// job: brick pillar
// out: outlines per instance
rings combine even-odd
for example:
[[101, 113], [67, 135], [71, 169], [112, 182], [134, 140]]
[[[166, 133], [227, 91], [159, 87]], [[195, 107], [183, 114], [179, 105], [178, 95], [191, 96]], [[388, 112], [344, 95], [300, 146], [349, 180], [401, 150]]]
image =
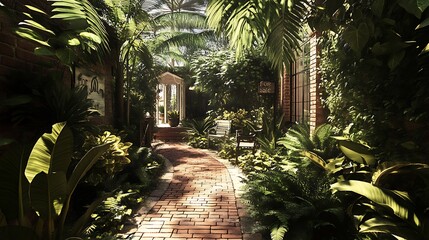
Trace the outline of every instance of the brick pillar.
[[310, 131], [312, 132], [318, 126], [325, 122], [326, 122], [326, 118], [324, 112], [321, 102], [321, 90], [319, 85], [321, 80], [320, 69], [320, 48], [317, 43], [318, 34], [314, 33], [310, 39]]
[[287, 70], [285, 65], [281, 82], [281, 89], [280, 93], [281, 97], [281, 109], [284, 115], [284, 117], [285, 123], [289, 123], [291, 120], [291, 83], [290, 74]]

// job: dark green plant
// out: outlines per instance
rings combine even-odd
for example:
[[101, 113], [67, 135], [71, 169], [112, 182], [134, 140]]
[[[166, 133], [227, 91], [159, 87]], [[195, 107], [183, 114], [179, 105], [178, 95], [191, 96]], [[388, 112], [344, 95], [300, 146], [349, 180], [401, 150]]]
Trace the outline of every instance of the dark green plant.
[[337, 127], [344, 129], [348, 127], [351, 134], [372, 146], [385, 159], [400, 161], [407, 159], [409, 161], [427, 161], [428, 149], [428, 106], [427, 95], [429, 85], [426, 80], [429, 72], [428, 58], [429, 28], [427, 22], [428, 1], [408, 0], [410, 1], [396, 0], [389, 1], [379, 0], [365, 1], [347, 0], [345, 1], [319, 1], [314, 9], [314, 14], [310, 20], [311, 25], [321, 33], [322, 45], [322, 87], [325, 91], [324, 102], [330, 111], [329, 120]]
[[198, 148], [207, 148], [208, 146], [208, 141], [206, 137], [208, 130], [214, 127], [215, 123], [213, 119], [209, 117], [204, 118], [206, 119], [201, 120], [193, 119], [185, 121], [182, 122], [183, 127], [187, 128], [187, 141], [190, 146]]
[[275, 81], [277, 78], [266, 59], [260, 56], [259, 53], [250, 53], [241, 59], [236, 59], [231, 52], [221, 51], [217, 51], [197, 58], [191, 63], [195, 78], [195, 88], [200, 90], [207, 94], [209, 99], [209, 105], [210, 109], [215, 111], [224, 110], [236, 112], [240, 109], [248, 111], [262, 107], [267, 108], [271, 107], [273, 100], [271, 96], [266, 96], [258, 94], [259, 81]]
[[310, 134], [310, 128], [308, 124], [304, 124], [298, 123], [289, 128], [284, 137], [280, 138], [277, 143], [283, 146], [287, 151], [289, 156], [294, 157], [301, 158], [306, 157], [304, 153], [309, 152], [318, 156], [323, 159], [327, 160], [338, 156], [340, 152], [336, 146], [337, 140], [332, 137], [336, 134], [330, 124], [323, 124], [319, 126]]
[[[111, 143], [96, 146], [88, 151], [77, 163], [74, 169], [69, 169], [73, 151], [73, 137], [71, 132], [64, 122], [52, 125], [52, 133], [46, 133], [38, 140], [29, 154], [24, 151], [19, 152], [13, 151], [1, 157], [2, 164], [0, 166], [4, 180], [1, 188], [0, 209], [7, 210], [6, 222], [13, 226], [1, 227], [0, 234], [6, 234], [2, 238], [7, 236], [9, 229], [22, 229], [22, 232], [31, 234], [21, 239], [32, 239], [36, 236], [41, 239], [62, 239], [66, 236], [77, 236], [80, 232], [65, 232], [66, 218], [69, 210], [71, 197], [79, 182], [100, 157], [109, 147]], [[95, 206], [91, 205], [81, 218], [74, 222], [74, 229], [79, 230], [89, 217]]]
[[305, 20], [311, 8], [311, 1], [304, 0], [271, 1], [267, 2], [262, 0], [249, 1], [231, 0], [211, 0], [207, 8], [208, 18], [209, 25], [228, 37], [230, 46], [235, 50], [237, 55], [242, 56], [249, 49], [253, 49], [255, 45], [264, 46], [263, 52], [279, 72], [289, 63], [295, 58], [294, 51], [299, 48], [301, 41], [300, 32], [305, 24]]
[[49, 130], [54, 123], [66, 121], [77, 138], [83, 131], [91, 129], [90, 117], [99, 115], [97, 111], [93, 109], [91, 100], [87, 98], [88, 93], [86, 88], [82, 86], [73, 88], [69, 88], [59, 81], [63, 75], [59, 73], [50, 75], [45, 77], [33, 74], [17, 72], [2, 79], [3, 89], [9, 96], [7, 100], [0, 104], [0, 110], [4, 117], [0, 117], [0, 121], [13, 126], [19, 133], [14, 135], [27, 135], [25, 136], [35, 135], [34, 138]]
[[330, 191], [329, 186], [330, 181], [324, 173], [316, 169], [310, 169], [298, 168], [297, 172], [289, 171], [268, 171], [264, 173], [250, 174], [246, 183], [246, 192], [243, 197], [249, 202], [249, 212], [251, 216], [258, 220], [259, 229], [270, 235], [272, 240], [293, 239], [299, 240], [326, 239], [354, 239], [353, 229], [351, 223], [347, 219], [346, 212], [341, 203]]
[[[427, 212], [429, 196], [427, 191], [429, 188], [429, 165], [421, 163], [411, 163], [386, 161], [380, 164], [376, 157], [372, 154], [366, 146], [346, 140], [340, 138], [339, 145], [341, 150], [346, 157], [359, 164], [368, 166], [366, 175], [370, 176], [366, 178], [356, 178], [356, 175], [346, 173], [344, 174], [346, 181], [340, 180], [331, 186], [334, 192], [341, 192], [340, 196], [347, 200], [345, 202], [349, 203], [349, 208], [355, 223], [355, 228], [359, 231], [359, 235], [368, 239], [428, 239], [429, 227], [428, 229], [429, 217]], [[357, 168], [355, 171], [362, 171]]]
[[274, 119], [266, 113], [263, 118], [263, 123], [261, 131], [256, 135], [256, 138], [262, 151], [272, 156], [279, 154], [281, 150], [278, 146], [277, 142], [284, 134], [285, 128], [284, 123], [285, 123], [283, 115], [279, 116], [275, 119]]

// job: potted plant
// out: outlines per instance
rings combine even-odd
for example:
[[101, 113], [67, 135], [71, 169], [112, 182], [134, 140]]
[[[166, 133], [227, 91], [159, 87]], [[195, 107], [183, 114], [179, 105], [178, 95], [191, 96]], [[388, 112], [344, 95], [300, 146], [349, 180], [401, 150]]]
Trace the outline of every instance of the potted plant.
[[173, 110], [168, 112], [168, 122], [171, 127], [177, 127], [179, 123], [179, 112], [175, 110]]

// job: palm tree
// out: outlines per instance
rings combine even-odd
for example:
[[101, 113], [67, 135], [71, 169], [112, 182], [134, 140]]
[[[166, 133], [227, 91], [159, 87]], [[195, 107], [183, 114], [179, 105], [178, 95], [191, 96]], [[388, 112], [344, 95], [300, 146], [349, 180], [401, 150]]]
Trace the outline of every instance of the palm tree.
[[244, 51], [258, 45], [263, 45], [265, 53], [275, 67], [281, 72], [285, 65], [294, 59], [294, 51], [299, 48], [301, 37], [300, 33], [310, 10], [311, 0], [273, 0], [269, 1], [263, 0], [251, 0], [247, 1], [235, 0], [211, 0], [207, 6], [208, 24], [219, 32], [224, 32], [230, 41], [230, 45], [236, 52], [237, 56], [243, 55]]
[[204, 13], [207, 1], [203, 0], [148, 0], [152, 5], [148, 7], [148, 11], [154, 16], [156, 27], [153, 33], [155, 37], [153, 47], [153, 51], [158, 59], [164, 61], [173, 66], [178, 62], [185, 63], [189, 61], [188, 56], [198, 49], [207, 49], [208, 42], [214, 40], [214, 32], [208, 28], [206, 17]]
[[[25, 4], [25, 1], [17, 1], [11, 8], [11, 3], [5, 2], [4, 6], [0, 5], [0, 10], [5, 7], [11, 15], [20, 22], [16, 32], [20, 36], [39, 45], [34, 50], [35, 54], [56, 56], [65, 65], [71, 67], [78, 62], [94, 62], [94, 60], [98, 60], [102, 62], [107, 54], [110, 50], [108, 35], [105, 27], [94, 7], [88, 0], [72, 0], [66, 1], [56, 0], [52, 0], [47, 3], [43, 1], [29, 4]], [[14, 9], [25, 9], [23, 13]]]
[[[97, 5], [100, 9], [104, 9], [103, 17], [107, 23], [115, 29], [116, 36], [118, 40], [116, 52], [119, 53], [119, 59], [116, 59], [116, 85], [117, 93], [116, 97], [117, 113], [117, 119], [119, 124], [124, 122], [123, 117], [125, 114], [127, 126], [129, 125], [130, 107], [130, 89], [131, 83], [137, 64], [141, 63], [145, 65], [152, 65], [152, 55], [148, 49], [144, 37], [143, 33], [151, 30], [153, 27], [151, 16], [142, 7], [146, 0], [98, 0]], [[127, 90], [126, 94], [127, 103], [126, 112], [124, 115], [124, 84]]]

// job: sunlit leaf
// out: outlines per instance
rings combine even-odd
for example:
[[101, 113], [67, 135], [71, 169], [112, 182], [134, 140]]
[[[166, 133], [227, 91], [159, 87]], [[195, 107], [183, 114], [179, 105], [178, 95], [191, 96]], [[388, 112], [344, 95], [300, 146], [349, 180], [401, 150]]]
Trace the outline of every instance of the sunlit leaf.
[[335, 191], [349, 191], [354, 192], [365, 197], [374, 202], [391, 210], [397, 216], [418, 226], [422, 223], [414, 212], [413, 205], [406, 192], [402, 192], [389, 190], [380, 188], [366, 182], [354, 180], [350, 180], [348, 181], [338, 182], [331, 185], [331, 188]]
[[354, 161], [362, 164], [375, 165], [376, 163], [376, 159], [374, 155], [370, 152], [369, 148], [361, 144], [357, 143], [347, 140], [340, 140], [338, 142], [340, 150], [343, 152], [346, 157]]
[[284, 236], [285, 235], [287, 231], [286, 227], [282, 226], [278, 226], [280, 227], [274, 227], [271, 231], [270, 235], [272, 240], [283, 240]]
[[99, 44], [101, 43], [101, 38], [98, 36], [92, 33], [88, 32], [83, 32], [79, 33], [80, 36], [87, 39]]

